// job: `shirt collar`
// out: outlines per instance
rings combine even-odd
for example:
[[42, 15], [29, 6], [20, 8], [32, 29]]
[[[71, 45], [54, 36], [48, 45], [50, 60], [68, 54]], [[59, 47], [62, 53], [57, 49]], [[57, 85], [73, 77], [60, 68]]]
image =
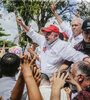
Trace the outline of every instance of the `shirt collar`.
[[78, 39], [83, 38], [82, 33], [80, 34], [74, 38], [76, 39], [74, 40]]

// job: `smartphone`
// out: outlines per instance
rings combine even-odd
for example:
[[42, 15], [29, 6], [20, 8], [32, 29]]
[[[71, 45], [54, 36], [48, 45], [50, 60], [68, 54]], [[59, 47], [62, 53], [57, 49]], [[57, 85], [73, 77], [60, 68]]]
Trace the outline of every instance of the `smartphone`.
[[64, 70], [64, 71], [61, 72], [60, 76], [60, 78], [63, 73], [64, 73], [64, 77], [65, 77], [67, 73], [68, 72]]

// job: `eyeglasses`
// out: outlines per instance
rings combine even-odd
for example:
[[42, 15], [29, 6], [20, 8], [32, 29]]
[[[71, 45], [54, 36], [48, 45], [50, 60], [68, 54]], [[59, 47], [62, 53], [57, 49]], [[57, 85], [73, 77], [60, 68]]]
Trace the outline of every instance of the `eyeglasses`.
[[47, 32], [43, 34], [47, 35], [45, 36], [49, 36], [52, 32]]

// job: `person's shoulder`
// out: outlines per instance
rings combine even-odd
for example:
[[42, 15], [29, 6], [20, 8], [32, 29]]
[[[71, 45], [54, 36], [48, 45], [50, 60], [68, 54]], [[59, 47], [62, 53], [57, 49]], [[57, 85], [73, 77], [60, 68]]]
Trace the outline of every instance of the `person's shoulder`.
[[66, 47], [70, 45], [68, 42], [58, 39], [58, 40], [54, 46], [54, 50], [58, 51], [57, 52], [61, 51], [66, 48]]
[[65, 46], [63, 47], [70, 45], [70, 43], [66, 41], [59, 39], [58, 43], [56, 43], [60, 46]]
[[83, 42], [82, 40], [81, 42], [80, 42], [73, 47], [77, 50], [78, 50], [82, 48]]

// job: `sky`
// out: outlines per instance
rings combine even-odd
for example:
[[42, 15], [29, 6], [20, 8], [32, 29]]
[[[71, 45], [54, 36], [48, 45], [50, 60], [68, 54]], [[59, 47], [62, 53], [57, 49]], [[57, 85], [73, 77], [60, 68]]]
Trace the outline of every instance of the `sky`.
[[[2, 13], [2, 19], [0, 19], [1, 26], [0, 24], [0, 26], [4, 28], [5, 30], [5, 32], [3, 33], [10, 34], [11, 34], [11, 36], [5, 37], [2, 38], [9, 40], [13, 42], [14, 38], [18, 36], [17, 24], [16, 21], [15, 14], [13, 13], [9, 13], [3, 8], [1, 8], [0, 13], [1, 15]], [[58, 26], [57, 21], [56, 22], [55, 18], [51, 18], [51, 20], [45, 25], [47, 26], [51, 24], [51, 23], [55, 23], [56, 26]], [[35, 30], [35, 31], [39, 31], [38, 30], [36, 23], [32, 21], [31, 23], [30, 21], [30, 25], [32, 28], [36, 27]], [[18, 40], [17, 38], [15, 42], [17, 45]], [[89, 0], [85, 0], [83, 1], [88, 1], [89, 3]], [[77, 0], [79, 2], [82, 0]], [[54, 22], [51, 21], [54, 20]], [[73, 1], [74, 0], [72, 0], [72, 1]]]

